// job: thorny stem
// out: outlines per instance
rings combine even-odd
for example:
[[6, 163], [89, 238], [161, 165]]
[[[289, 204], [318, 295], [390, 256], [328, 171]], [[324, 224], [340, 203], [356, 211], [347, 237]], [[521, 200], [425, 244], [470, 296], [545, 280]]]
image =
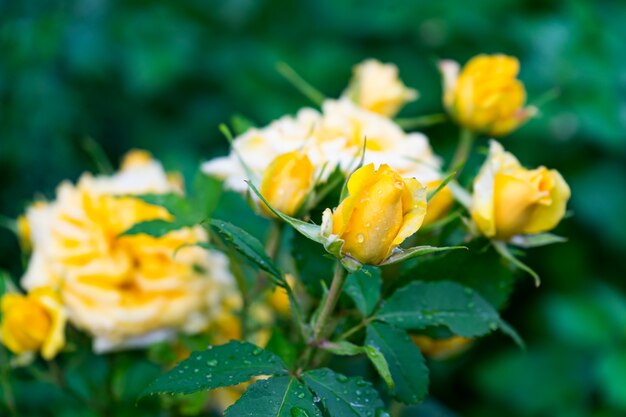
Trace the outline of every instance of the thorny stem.
[[453, 172], [455, 171], [460, 174], [460, 172], [467, 160], [470, 152], [472, 148], [475, 137], [474, 133], [470, 130], [466, 128], [462, 128], [460, 134], [459, 142], [453, 158], [450, 164], [449, 171]]

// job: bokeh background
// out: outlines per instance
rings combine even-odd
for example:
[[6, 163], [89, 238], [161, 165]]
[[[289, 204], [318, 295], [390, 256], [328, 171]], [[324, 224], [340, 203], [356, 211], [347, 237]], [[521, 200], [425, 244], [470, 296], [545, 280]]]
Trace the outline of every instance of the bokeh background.
[[[374, 1], [370, 0], [189, 0], [167, 1], [131, 0], [0, 0], [0, 213], [14, 219], [35, 195], [52, 196], [57, 183], [96, 168], [85, 146], [85, 137], [96, 139], [113, 162], [131, 148], [147, 148], [168, 167], [192, 176], [201, 161], [227, 152], [227, 144], [216, 127], [238, 113], [261, 125], [311, 104], [279, 75], [275, 64], [283, 60], [329, 97], [337, 97], [347, 84], [353, 65], [368, 56], [398, 64], [404, 83], [421, 91], [421, 98], [404, 109], [402, 117], [442, 112], [437, 59], [450, 58], [464, 62], [474, 54], [501, 52], [517, 56], [522, 64], [521, 74], [531, 103], [558, 89], [559, 97], [541, 105], [542, 115], [503, 142], [528, 166], [543, 164], [560, 170], [572, 187], [571, 216], [557, 229], [569, 242], [531, 251], [526, 260], [543, 278], [542, 287], [535, 289], [530, 278], [521, 281], [504, 315], [524, 336], [529, 346], [525, 352], [498, 338], [487, 338], [461, 359], [433, 364], [432, 396], [458, 416], [626, 416], [626, 49], [626, 5], [623, 1], [533, 0]], [[22, 268], [16, 238], [0, 228], [0, 267], [19, 277]], [[453, 126], [425, 128], [437, 153], [451, 155], [458, 134]], [[410, 415], [444, 415], [439, 407], [431, 402]]]

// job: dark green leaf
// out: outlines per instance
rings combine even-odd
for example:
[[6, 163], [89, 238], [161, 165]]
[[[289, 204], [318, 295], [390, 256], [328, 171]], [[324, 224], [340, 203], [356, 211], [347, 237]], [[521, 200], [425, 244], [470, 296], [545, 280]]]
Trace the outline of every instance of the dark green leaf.
[[164, 208], [176, 218], [183, 217], [188, 217], [191, 211], [191, 208], [187, 199], [182, 195], [174, 193], [167, 193], [163, 194], [150, 194], [134, 195], [133, 197], [141, 200], [148, 204], [159, 206]]
[[293, 377], [287, 376], [279, 376], [264, 380], [252, 384], [240, 399], [226, 410], [224, 417], [321, 417], [321, 413], [315, 404], [313, 395], [303, 384]]
[[215, 228], [222, 237], [233, 245], [241, 254], [260, 268], [270, 274], [276, 281], [282, 285], [286, 285], [282, 274], [274, 264], [270, 257], [266, 254], [263, 246], [260, 241], [242, 229], [230, 223], [220, 220], [212, 219], [207, 222], [214, 228]]
[[187, 359], [183, 361], [167, 373], [158, 378], [144, 390], [142, 396], [159, 393], [190, 393], [198, 391], [239, 384], [248, 380], [253, 376], [262, 375], [279, 375], [288, 373], [285, 366], [277, 356], [270, 352], [246, 342], [232, 341], [227, 344], [218, 346], [212, 346], [202, 352], [195, 352]]
[[462, 246], [441, 247], [425, 246], [420, 246], [403, 249], [404, 248], [396, 248], [389, 257], [388, 257], [379, 265], [389, 265], [408, 260], [413, 258], [431, 254], [435, 253], [455, 250], [460, 249], [467, 249], [466, 247]]
[[328, 342], [322, 345], [322, 348], [337, 355], [353, 356], [360, 354], [365, 354], [372, 363], [379, 374], [387, 384], [391, 390], [394, 388], [394, 383], [386, 359], [376, 347], [370, 345], [360, 346], [354, 344], [346, 341], [341, 341], [337, 342]]
[[366, 316], [370, 315], [376, 306], [380, 298], [382, 282], [379, 269], [374, 268], [364, 268], [359, 271], [348, 275], [344, 288], [344, 290], [354, 302], [356, 306], [362, 314]]
[[187, 226], [178, 222], [174, 222], [159, 219], [155, 220], [150, 220], [138, 223], [134, 225], [118, 236], [126, 236], [144, 234], [154, 237], [161, 237], [173, 231], [178, 230]]
[[469, 251], [451, 251], [437, 254], [427, 257], [419, 258], [402, 264], [402, 270], [399, 285], [403, 285], [418, 278], [421, 280], [438, 282], [443, 280], [454, 281], [476, 290], [488, 301], [498, 309], [503, 307], [512, 291], [515, 275], [512, 269], [507, 267], [506, 263], [484, 239], [479, 239], [467, 244]]
[[327, 368], [323, 368], [305, 372], [303, 375], [303, 380], [308, 387], [320, 398], [329, 415], [335, 417], [371, 417], [376, 416], [383, 411], [384, 405], [377, 392], [370, 383], [359, 377], [348, 377], [342, 374], [338, 374]]
[[500, 320], [499, 316], [495, 309], [473, 290], [455, 283], [443, 281], [444, 282], [414, 282], [396, 291], [384, 304], [378, 313], [376, 318], [404, 329], [418, 330], [431, 326], [444, 326], [450, 329], [455, 334], [467, 337], [473, 337], [482, 335], [499, 328]]
[[392, 392], [395, 397], [405, 403], [417, 403], [423, 400], [428, 390], [429, 378], [429, 372], [421, 352], [410, 339], [405, 331], [397, 329], [387, 324], [374, 322], [367, 326], [366, 343], [377, 348], [383, 354], [387, 361], [395, 387]]

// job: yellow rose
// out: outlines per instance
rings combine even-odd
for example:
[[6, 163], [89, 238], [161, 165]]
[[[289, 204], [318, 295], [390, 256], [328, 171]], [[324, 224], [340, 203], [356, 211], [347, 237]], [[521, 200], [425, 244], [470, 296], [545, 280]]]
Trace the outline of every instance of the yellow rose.
[[361, 107], [372, 112], [378, 113], [388, 117], [392, 117], [408, 102], [415, 100], [418, 96], [417, 91], [406, 87], [398, 76], [398, 67], [392, 64], [384, 64], [377, 60], [373, 59], [369, 59], [354, 67], [353, 72], [353, 77], [347, 89], [343, 95], [348, 97]]
[[132, 195], [136, 194], [177, 192], [178, 184], [172, 184], [161, 165], [144, 152], [133, 152], [125, 161], [121, 170], [111, 176], [83, 174], [76, 185], [65, 182], [58, 188], [56, 201], [31, 205], [27, 212], [33, 251], [22, 285], [30, 291], [43, 286], [58, 289], [72, 324], [94, 336], [94, 350], [99, 351], [142, 346], [170, 337], [178, 331], [193, 333], [204, 330], [215, 317], [223, 312], [223, 294], [235, 285], [225, 255], [190, 245], [208, 240], [202, 227], [182, 228], [160, 237], [154, 237], [143, 234], [120, 236], [122, 232], [139, 222], [158, 219], [168, 220], [172, 217], [164, 208], [148, 204]]
[[[443, 218], [448, 212], [454, 201], [453, 195], [450, 189], [446, 186], [440, 190], [432, 199], [428, 201], [428, 209], [423, 224], [425, 226], [433, 223]], [[427, 192], [434, 191], [441, 184], [442, 180], [438, 180], [427, 183]]]
[[[260, 192], [263, 196], [274, 209], [289, 216], [295, 215], [314, 185], [314, 167], [309, 158], [304, 154], [300, 152], [294, 151], [279, 156], [272, 161], [264, 173], [260, 188]], [[273, 216], [273, 213], [261, 202], [264, 212]]]
[[558, 171], [540, 167], [532, 170], [524, 169], [513, 155], [505, 151], [499, 143], [492, 139], [488, 157], [475, 180], [471, 206], [472, 217], [478, 228], [486, 237], [502, 240], [508, 240], [515, 235], [524, 234], [533, 234], [549, 231], [557, 225], [565, 214], [567, 201], [570, 197], [570, 188]]
[[[373, 163], [363, 166], [354, 172], [348, 182], [349, 196], [343, 200], [332, 216], [332, 233], [344, 241], [342, 254], [349, 255], [362, 263], [376, 265], [386, 259], [396, 247], [420, 228], [426, 213], [426, 189], [414, 178], [403, 178], [384, 163], [375, 171]], [[323, 224], [322, 228], [328, 227]]]
[[444, 80], [444, 104], [449, 113], [456, 119], [459, 124], [471, 130], [496, 136], [505, 135], [516, 129], [530, 117], [536, 114], [536, 108], [531, 106], [524, 108], [526, 97], [524, 85], [516, 78], [519, 71], [519, 63], [516, 58], [504, 55], [478, 55], [470, 60], [460, 72], [458, 63], [447, 60], [441, 62], [440, 67]]
[[473, 339], [459, 336], [454, 336], [444, 339], [434, 339], [430, 337], [422, 335], [411, 335], [411, 339], [424, 355], [436, 359], [446, 359], [456, 355], [468, 349], [473, 341]]
[[8, 293], [2, 296], [1, 300], [2, 322], [0, 326], [0, 339], [5, 346], [15, 354], [24, 354], [39, 351], [44, 359], [50, 360], [65, 346], [65, 338], [64, 334], [66, 322], [66, 315], [58, 294], [49, 288], [39, 288], [24, 296], [16, 293]]

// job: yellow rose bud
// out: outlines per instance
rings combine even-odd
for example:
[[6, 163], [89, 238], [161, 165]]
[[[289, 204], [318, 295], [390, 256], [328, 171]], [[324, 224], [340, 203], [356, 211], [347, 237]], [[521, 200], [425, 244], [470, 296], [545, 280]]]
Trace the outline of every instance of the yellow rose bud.
[[[314, 167], [310, 160], [305, 154], [295, 151], [281, 155], [274, 159], [264, 172], [260, 189], [260, 192], [272, 207], [278, 211], [290, 216], [295, 215], [307, 196], [314, 184]], [[261, 205], [266, 213], [271, 214], [270, 210], [263, 204]]]
[[362, 108], [385, 116], [392, 117], [408, 102], [415, 100], [418, 96], [417, 91], [406, 87], [398, 76], [398, 68], [392, 64], [384, 64], [374, 59], [369, 59], [354, 67], [353, 72], [353, 77], [347, 89], [344, 94]]
[[49, 288], [40, 288], [34, 290], [26, 296], [14, 293], [8, 293], [2, 296], [0, 303], [2, 314], [2, 322], [0, 326], [0, 339], [5, 346], [15, 354], [23, 354], [37, 351], [41, 352], [42, 357], [48, 360], [53, 358], [65, 344], [64, 332], [66, 321], [66, 315], [58, 295]]
[[375, 265], [379, 264], [391, 254], [392, 250], [420, 228], [426, 213], [426, 191], [419, 181], [413, 178], [404, 179], [384, 163], [375, 171], [373, 163], [363, 166], [354, 172], [347, 183], [349, 197], [343, 200], [332, 216], [332, 233], [344, 241], [342, 254], [349, 255], [362, 263]]
[[440, 67], [444, 80], [444, 104], [449, 113], [456, 119], [459, 124], [471, 130], [496, 136], [505, 135], [516, 129], [530, 117], [536, 114], [536, 108], [531, 106], [524, 108], [526, 93], [523, 83], [516, 79], [519, 71], [519, 63], [516, 58], [504, 55], [478, 55], [470, 60], [459, 74], [459, 66], [456, 62], [447, 60], [441, 62]]
[[425, 355], [434, 359], [443, 360], [454, 356], [468, 349], [473, 341], [473, 339], [458, 336], [454, 336], [444, 339], [434, 339], [430, 337], [422, 335], [411, 335], [411, 338], [415, 345], [419, 347], [420, 351]]
[[[290, 314], [290, 303], [288, 295], [286, 290], [282, 287], [276, 286], [268, 296], [268, 303], [275, 311], [281, 315], [286, 316]], [[286, 274], [285, 278], [288, 285], [292, 288], [294, 287], [295, 279], [291, 274]]]
[[[443, 218], [449, 211], [454, 201], [454, 198], [450, 189], [446, 186], [440, 190], [432, 199], [428, 201], [428, 209], [423, 224], [425, 226], [433, 223]], [[427, 183], [427, 192], [433, 191], [441, 184], [442, 180], [438, 180]]]
[[557, 225], [565, 214], [567, 201], [570, 197], [570, 188], [558, 171], [540, 167], [532, 170], [524, 169], [513, 155], [505, 151], [499, 143], [491, 140], [489, 155], [474, 182], [474, 193], [472, 198], [471, 211], [472, 217], [478, 228], [485, 236], [500, 240], [508, 240], [515, 235], [524, 234], [534, 234], [549, 231]]

